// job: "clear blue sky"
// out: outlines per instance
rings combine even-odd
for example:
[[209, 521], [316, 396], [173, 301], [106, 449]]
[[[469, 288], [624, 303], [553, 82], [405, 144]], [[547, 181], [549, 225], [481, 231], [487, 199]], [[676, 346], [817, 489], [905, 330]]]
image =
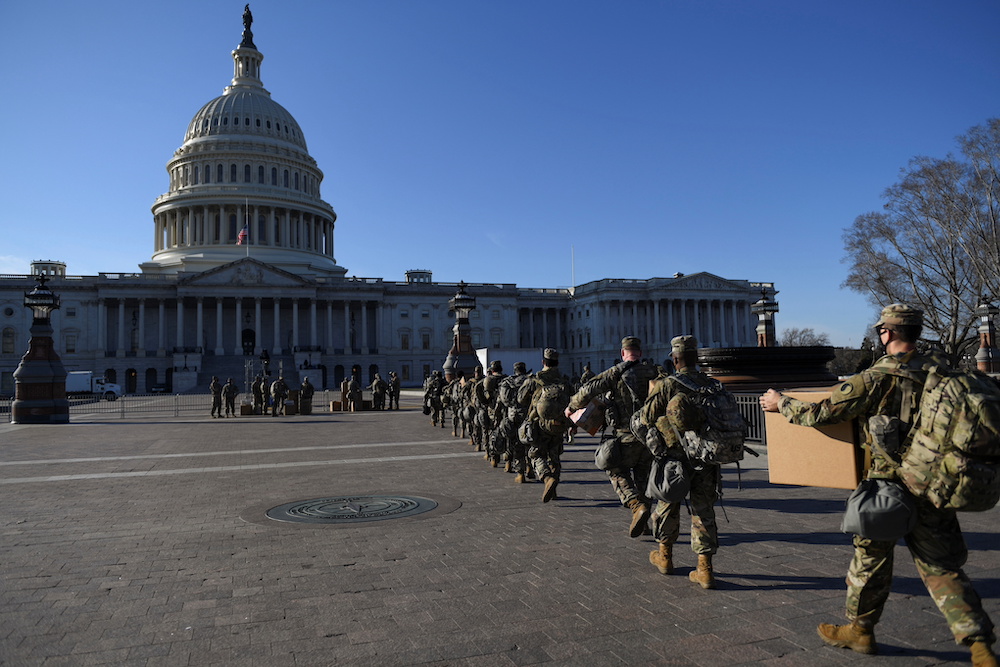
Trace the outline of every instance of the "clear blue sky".
[[[706, 271], [728, 278], [774, 282], [779, 290], [778, 328], [811, 327], [841, 345], [857, 345], [874, 316], [864, 298], [839, 287], [847, 275], [841, 235], [857, 215], [882, 207], [881, 195], [912, 157], [956, 151], [954, 137], [1000, 113], [1000, 4], [994, 0], [699, 1], [479, 0], [267, 0], [251, 2], [265, 88], [296, 117], [325, 177], [322, 194], [338, 213], [335, 256], [351, 275], [401, 280], [407, 268], [431, 269], [437, 281], [513, 282], [526, 287], [561, 287], [603, 278], [642, 278]], [[193, 115], [229, 83], [244, 2], [0, 1], [0, 127], [4, 128], [0, 169], [0, 272], [26, 273], [31, 259], [65, 260], [72, 275], [134, 270], [153, 253], [152, 202], [169, 188], [165, 168]]]

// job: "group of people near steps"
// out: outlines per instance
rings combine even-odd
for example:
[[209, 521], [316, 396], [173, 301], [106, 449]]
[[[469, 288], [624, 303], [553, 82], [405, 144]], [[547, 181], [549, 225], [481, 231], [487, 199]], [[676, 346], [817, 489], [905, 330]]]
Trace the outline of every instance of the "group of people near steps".
[[[432, 414], [432, 425], [446, 428], [446, 412], [451, 412], [452, 435], [465, 438], [495, 467], [502, 462], [520, 484], [533, 477], [543, 482], [542, 502], [556, 499], [560, 475], [560, 456], [573, 426], [569, 416], [600, 398], [606, 406], [607, 430], [595, 462], [604, 469], [621, 503], [630, 510], [628, 534], [634, 538], [651, 533], [658, 546], [648, 557], [655, 570], [665, 576], [675, 574], [673, 546], [679, 537], [681, 506], [687, 503], [691, 516], [690, 543], [698, 561], [688, 578], [703, 589], [717, 588], [713, 559], [719, 547], [715, 510], [721, 487], [720, 465], [702, 463], [691, 465], [690, 488], [684, 501], [652, 503], [646, 494], [651, 469], [656, 458], [678, 458], [685, 432], [698, 431], [704, 419], [688, 388], [705, 387], [717, 382], [697, 369], [697, 339], [687, 334], [671, 339], [672, 374], [643, 359], [640, 340], [630, 336], [622, 339], [620, 363], [584, 381], [574, 392], [569, 379], [559, 371], [557, 350], [544, 350], [542, 371], [528, 375], [523, 363], [515, 364], [513, 375], [505, 376], [499, 362], [493, 362], [485, 375], [479, 367], [469, 379], [460, 374], [447, 383], [437, 372], [425, 386], [425, 412]], [[974, 667], [997, 667], [994, 627], [963, 568], [968, 553], [955, 510], [938, 508], [925, 499], [917, 499], [917, 523], [904, 539], [925, 586], [947, 622], [957, 643], [969, 647]], [[918, 406], [921, 386], [904, 388], [903, 378], [879, 370], [886, 365], [878, 363], [842, 383], [829, 399], [811, 404], [770, 390], [759, 398], [763, 411], [779, 412], [792, 423], [816, 427], [857, 419], [864, 433], [868, 476], [892, 474], [873, 443], [867, 420], [874, 415], [911, 416], [903, 398]], [[878, 541], [854, 535], [854, 555], [847, 574], [846, 625], [821, 623], [816, 631], [824, 643], [866, 654], [878, 653], [874, 630], [890, 594], [895, 541]], [[923, 312], [905, 303], [886, 306], [875, 328], [887, 359], [922, 369], [947, 363], [939, 354], [918, 352], [916, 345], [922, 330]], [[639, 439], [643, 428], [656, 432], [657, 438]]]

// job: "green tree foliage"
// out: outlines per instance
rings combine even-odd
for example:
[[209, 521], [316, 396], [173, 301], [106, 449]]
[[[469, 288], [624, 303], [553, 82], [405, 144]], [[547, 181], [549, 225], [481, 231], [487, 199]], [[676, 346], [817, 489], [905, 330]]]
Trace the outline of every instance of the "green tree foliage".
[[961, 155], [942, 158], [914, 157], [897, 182], [883, 193], [883, 211], [861, 214], [843, 236], [850, 270], [844, 285], [867, 296], [877, 309], [894, 302], [908, 302], [925, 310], [924, 337], [942, 348], [955, 362], [976, 340], [975, 308], [985, 298], [995, 302], [1000, 296], [1000, 171], [1000, 119], [992, 119], [957, 138]]

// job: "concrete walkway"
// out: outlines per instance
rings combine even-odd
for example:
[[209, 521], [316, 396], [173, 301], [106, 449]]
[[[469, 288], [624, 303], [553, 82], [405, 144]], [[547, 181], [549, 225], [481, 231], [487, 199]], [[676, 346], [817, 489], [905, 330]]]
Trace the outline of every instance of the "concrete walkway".
[[[109, 418], [60, 426], [0, 425], [0, 497], [3, 506], [0, 548], [0, 665], [742, 665], [968, 665], [968, 650], [957, 646], [921, 583], [904, 547], [899, 547], [893, 594], [877, 633], [882, 655], [870, 657], [824, 646], [815, 634], [815, 624], [842, 619], [845, 572], [851, 555], [850, 538], [837, 532], [845, 491], [774, 486], [767, 483], [766, 456], [746, 462], [739, 491], [735, 466], [727, 466], [721, 551], [716, 560], [719, 590], [703, 591], [686, 579], [695, 562], [683, 530], [675, 576], [660, 576], [647, 561], [652, 540], [627, 538], [628, 511], [620, 507], [604, 475], [592, 465], [595, 438], [585, 437], [567, 447], [559, 499], [542, 505], [540, 483], [519, 485], [446, 430], [432, 427], [412, 396], [404, 396], [403, 411], [216, 419], [205, 417], [144, 421]], [[357, 495], [417, 496], [438, 501], [438, 508], [413, 517], [346, 525], [295, 524], [268, 519], [264, 511], [292, 501]], [[994, 620], [1000, 621], [1000, 544], [996, 511], [961, 516], [971, 552], [967, 569]]]

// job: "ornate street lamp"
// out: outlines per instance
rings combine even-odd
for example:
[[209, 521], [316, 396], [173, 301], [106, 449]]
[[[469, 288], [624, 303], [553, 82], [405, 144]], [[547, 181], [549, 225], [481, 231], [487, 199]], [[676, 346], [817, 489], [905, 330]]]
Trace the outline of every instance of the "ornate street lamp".
[[44, 275], [38, 275], [36, 287], [24, 295], [24, 306], [32, 310], [33, 319], [30, 331], [29, 347], [13, 375], [15, 382], [15, 397], [11, 409], [11, 423], [30, 424], [53, 424], [69, 422], [69, 405], [66, 395], [66, 371], [55, 349], [52, 337], [51, 312], [60, 307], [60, 299], [45, 285], [48, 278]]
[[980, 318], [980, 324], [978, 330], [980, 347], [975, 357], [977, 369], [983, 372], [990, 373], [998, 372], [998, 367], [1000, 363], [996, 346], [996, 332], [994, 320], [1000, 309], [990, 303], [984, 297], [974, 313]]
[[774, 347], [776, 343], [776, 336], [774, 316], [779, 310], [778, 304], [772, 297], [778, 293], [773, 288], [773, 283], [760, 283], [762, 298], [751, 306], [751, 311], [758, 317], [759, 322], [756, 330], [758, 347]]
[[459, 283], [457, 293], [449, 301], [449, 309], [455, 313], [456, 322], [453, 328], [453, 343], [443, 367], [446, 378], [450, 380], [456, 376], [459, 369], [470, 377], [475, 366], [479, 365], [479, 361], [472, 346], [471, 335], [471, 326], [469, 322], [469, 313], [476, 308], [476, 298], [465, 292], [466, 286], [464, 281]]

